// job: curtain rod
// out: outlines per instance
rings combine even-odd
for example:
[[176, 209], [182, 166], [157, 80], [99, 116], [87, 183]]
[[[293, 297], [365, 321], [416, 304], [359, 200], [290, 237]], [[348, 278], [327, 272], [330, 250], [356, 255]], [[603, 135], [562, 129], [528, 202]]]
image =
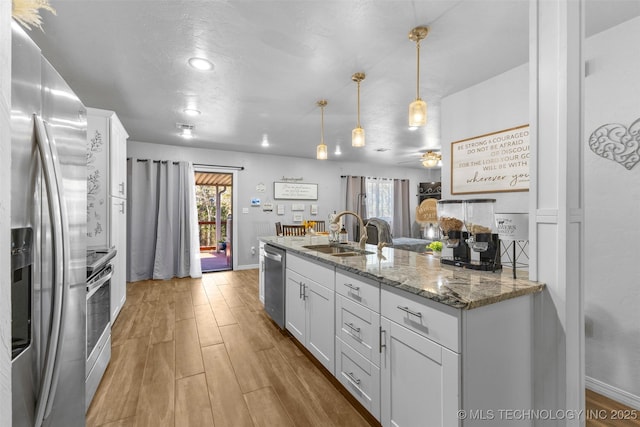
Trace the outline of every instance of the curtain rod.
[[[244, 166], [233, 166], [221, 165], [199, 164], [195, 164], [194, 162], [193, 166], [196, 167], [198, 166], [203, 167], [212, 167], [224, 169], [243, 170], [244, 170]], [[144, 162], [151, 161], [154, 163], [167, 163], [168, 161], [155, 160], [145, 159], [135, 159], [139, 162]], [[179, 162], [174, 161], [173, 164], [178, 164]], [[130, 159], [132, 158], [127, 158]]]
[[[353, 176], [341, 175], [341, 178], [353, 177], [354, 178], [362, 178], [375, 179], [390, 180], [394, 180], [398, 178], [395, 178], [373, 177], [365, 176]], [[409, 179], [398, 179], [401, 181], [409, 181]]]
[[[168, 163], [169, 161], [152, 160], [148, 159], [136, 159], [137, 162], [146, 162], [150, 161], [154, 163]], [[180, 163], [175, 161], [171, 163], [173, 163], [175, 165]], [[128, 160], [131, 159], [130, 157]]]
[[203, 164], [195, 164], [194, 162], [194, 167], [200, 166], [205, 167], [212, 167], [224, 169], [240, 170], [241, 171], [245, 169], [244, 166], [235, 166], [223, 165]]

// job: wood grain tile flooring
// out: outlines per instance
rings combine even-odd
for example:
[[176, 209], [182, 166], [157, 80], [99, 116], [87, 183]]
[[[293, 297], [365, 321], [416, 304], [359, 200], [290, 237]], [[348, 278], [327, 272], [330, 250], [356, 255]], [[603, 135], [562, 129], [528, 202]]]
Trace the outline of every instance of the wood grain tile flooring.
[[586, 427], [640, 427], [640, 410], [631, 408], [611, 399], [597, 393], [587, 388], [585, 397], [586, 409]]
[[292, 341], [291, 337], [281, 332], [265, 314], [258, 299], [258, 270], [245, 270], [205, 274], [202, 279], [184, 279], [136, 282], [127, 284], [127, 301], [112, 329], [112, 358], [87, 414], [86, 426], [131, 427], [138, 426], [215, 427], [258, 426], [370, 426], [338, 390]]

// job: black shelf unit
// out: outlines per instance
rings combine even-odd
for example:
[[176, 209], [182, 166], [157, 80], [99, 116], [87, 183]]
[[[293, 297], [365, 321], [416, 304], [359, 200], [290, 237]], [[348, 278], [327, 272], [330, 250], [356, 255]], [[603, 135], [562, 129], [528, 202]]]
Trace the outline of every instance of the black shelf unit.
[[419, 200], [418, 201], [419, 205], [424, 200], [430, 198], [434, 198], [440, 201], [441, 197], [441, 182], [423, 182], [418, 184], [418, 192], [417, 196]]

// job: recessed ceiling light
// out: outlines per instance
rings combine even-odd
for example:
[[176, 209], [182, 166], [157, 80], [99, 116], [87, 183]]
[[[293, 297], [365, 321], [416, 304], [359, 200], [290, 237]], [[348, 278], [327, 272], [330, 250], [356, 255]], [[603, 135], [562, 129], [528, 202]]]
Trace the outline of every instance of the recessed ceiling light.
[[268, 147], [269, 145], [268, 136], [267, 134], [263, 134], [261, 146], [264, 147]]
[[407, 128], [411, 131], [414, 131], [418, 129], [418, 127], [416, 126], [410, 126]]
[[212, 63], [208, 60], [204, 58], [197, 57], [193, 57], [188, 60], [189, 65], [194, 68], [205, 71], [212, 70], [214, 67], [213, 63]]
[[187, 108], [183, 110], [184, 113], [189, 116], [197, 116], [201, 114], [201, 113], [199, 110], [190, 108]]

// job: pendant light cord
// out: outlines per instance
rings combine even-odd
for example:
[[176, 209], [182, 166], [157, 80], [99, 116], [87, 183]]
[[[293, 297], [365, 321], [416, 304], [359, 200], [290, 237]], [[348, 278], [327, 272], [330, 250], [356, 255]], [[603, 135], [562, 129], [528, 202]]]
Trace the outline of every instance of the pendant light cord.
[[325, 145], [324, 144], [324, 106], [321, 106], [321, 144]]
[[416, 88], [416, 99], [420, 99], [419, 89], [420, 75], [420, 40], [417, 40], [416, 44], [417, 52], [417, 76], [416, 83], [417, 81]]
[[360, 81], [357, 81], [357, 126], [358, 128], [362, 127], [360, 125]]

